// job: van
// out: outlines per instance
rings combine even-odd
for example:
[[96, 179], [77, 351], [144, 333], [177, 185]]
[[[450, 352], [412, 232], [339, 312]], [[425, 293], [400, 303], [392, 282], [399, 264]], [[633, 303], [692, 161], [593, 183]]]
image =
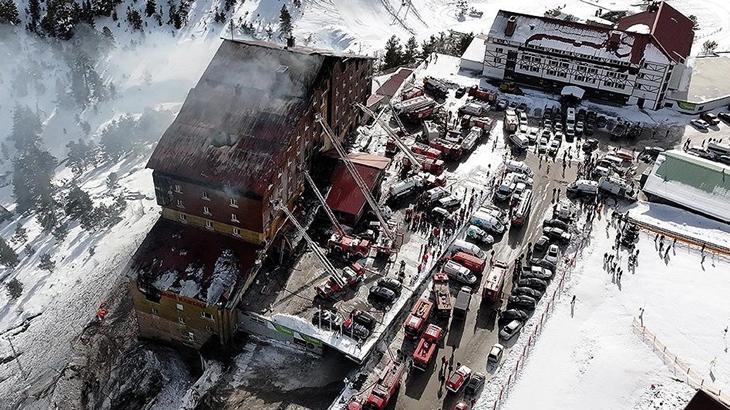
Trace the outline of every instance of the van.
[[443, 208], [447, 209], [457, 207], [461, 203], [461, 199], [453, 195], [449, 195], [451, 196], [444, 197], [438, 200], [438, 205]]
[[598, 194], [598, 182], [591, 180], [577, 180], [566, 187], [566, 192], [577, 195], [583, 195], [594, 196]]
[[485, 260], [469, 254], [464, 252], [458, 252], [452, 256], [451, 260], [458, 263], [463, 266], [467, 268], [473, 273], [477, 274], [481, 274], [486, 266], [486, 262]]
[[472, 216], [470, 220], [471, 224], [495, 234], [500, 234], [504, 233], [505, 229], [505, 225], [498, 219], [494, 216], [486, 213], [477, 211]]
[[566, 117], [566, 125], [574, 125], [575, 121], [575, 114], [576, 116], [575, 108], [571, 107], [570, 106], [567, 110]]
[[422, 179], [418, 176], [414, 176], [405, 179], [391, 186], [389, 190], [392, 199], [396, 200], [412, 193], [421, 186]]
[[449, 260], [444, 264], [443, 268], [443, 272], [455, 280], [464, 284], [471, 285], [475, 284], [477, 279], [475, 275], [471, 273], [469, 269], [461, 265], [456, 262]]
[[531, 209], [532, 201], [532, 190], [527, 189], [520, 196], [517, 204], [517, 208], [513, 215], [512, 224], [516, 226], [520, 226], [524, 224], [525, 221], [529, 215]]
[[505, 201], [510, 198], [516, 188], [516, 184], [514, 174], [508, 174], [503, 180], [495, 192], [494, 195], [495, 200], [500, 201]]
[[507, 172], [515, 172], [523, 174], [532, 177], [534, 174], [528, 165], [521, 161], [509, 160], [505, 162], [505, 168]]
[[624, 160], [620, 157], [609, 154], [605, 154], [601, 159], [598, 164], [600, 166], [604, 166], [609, 165], [615, 169], [619, 170], [623, 168]]
[[630, 184], [623, 180], [619, 178], [611, 177], [604, 177], [599, 180], [599, 188], [611, 194], [632, 200], [636, 200], [636, 191]]
[[475, 256], [479, 258], [484, 258], [485, 252], [476, 245], [472, 243], [468, 242], [464, 240], [456, 239], [449, 248], [450, 253], [461, 252]]
[[425, 192], [425, 197], [428, 202], [432, 203], [436, 201], [449, 195], [449, 191], [442, 187], [435, 187]]
[[522, 150], [526, 150], [529, 146], [529, 138], [525, 135], [521, 133], [516, 133], [514, 134], [513, 134], [509, 137], [511, 141], [515, 148]]

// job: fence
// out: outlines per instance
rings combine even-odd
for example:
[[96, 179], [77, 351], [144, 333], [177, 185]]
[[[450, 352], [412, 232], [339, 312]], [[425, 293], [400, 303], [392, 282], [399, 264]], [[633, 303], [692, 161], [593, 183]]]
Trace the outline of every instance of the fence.
[[660, 227], [650, 223], [638, 220], [632, 217], [628, 217], [630, 222], [649, 232], [665, 236], [671, 239], [677, 239], [677, 241], [686, 244], [688, 248], [695, 247], [699, 249], [704, 248], [706, 252], [713, 252], [719, 256], [730, 257], [730, 248], [694, 237], [686, 235]]
[[563, 290], [575, 267], [577, 258], [581, 255], [583, 250], [588, 242], [590, 232], [584, 230], [581, 234], [581, 238], [572, 257], [568, 258], [560, 271], [560, 277], [555, 288], [549, 297], [546, 307], [532, 331], [528, 337], [528, 341], [522, 349], [515, 365], [504, 383], [501, 387], [493, 406], [494, 410], [498, 409], [504, 403], [508, 396], [510, 390], [518, 379], [519, 371], [523, 368], [532, 349], [543, 329], [545, 324], [553, 311]]
[[668, 350], [667, 346], [659, 341], [654, 333], [649, 330], [635, 318], [632, 323], [633, 328], [672, 371], [674, 376], [680, 378], [693, 388], [700, 389], [714, 396], [726, 406], [730, 406], [730, 396], [724, 393], [710, 382], [706, 382], [705, 378], [698, 374], [675, 354]]

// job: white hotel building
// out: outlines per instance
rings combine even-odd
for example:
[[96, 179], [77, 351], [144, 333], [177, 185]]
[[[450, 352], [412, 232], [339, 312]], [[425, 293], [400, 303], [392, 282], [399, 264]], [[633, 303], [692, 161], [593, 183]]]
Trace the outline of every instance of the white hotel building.
[[584, 88], [586, 97], [621, 104], [635, 105], [641, 108], [658, 109], [664, 106], [667, 93], [678, 89], [683, 74], [686, 69], [685, 60], [689, 55], [693, 39], [692, 22], [674, 9], [662, 3], [657, 3], [644, 12], [629, 16], [619, 21], [615, 28], [597, 26], [551, 18], [504, 11], [499, 11], [486, 38], [476, 39], [483, 42], [485, 48], [483, 70], [483, 75], [489, 78], [522, 84], [559, 92], [565, 84]]

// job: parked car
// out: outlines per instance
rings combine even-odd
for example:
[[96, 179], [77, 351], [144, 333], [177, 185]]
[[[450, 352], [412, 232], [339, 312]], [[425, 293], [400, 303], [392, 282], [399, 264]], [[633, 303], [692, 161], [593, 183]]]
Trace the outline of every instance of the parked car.
[[552, 156], [556, 156], [560, 147], [560, 142], [556, 140], [552, 140], [549, 145], [548, 148], [548, 154]]
[[582, 149], [585, 152], [591, 152], [598, 148], [599, 142], [597, 139], [589, 138], [583, 142]]
[[465, 365], [461, 365], [456, 371], [452, 373], [446, 383], [447, 390], [454, 393], [458, 392], [471, 376], [472, 372], [470, 368]]
[[721, 120], [725, 122], [730, 123], [730, 112], [721, 112], [717, 114], [717, 117]]
[[372, 330], [376, 327], [377, 323], [377, 319], [369, 313], [361, 310], [354, 310], [351, 315], [355, 323], [359, 324], [365, 327], [372, 332]]
[[502, 99], [496, 102], [495, 108], [499, 111], [503, 111], [507, 108], [508, 104], [508, 103], [506, 100]]
[[567, 232], [569, 230], [570, 226], [568, 223], [562, 220], [555, 218], [551, 219], [548, 219], [544, 221], [543, 222], [543, 226], [552, 227], [557, 227]]
[[515, 287], [512, 291], [513, 296], [514, 295], [524, 295], [529, 296], [537, 300], [541, 299], [543, 292], [527, 287]]
[[338, 329], [342, 323], [342, 319], [337, 313], [327, 310], [323, 310], [319, 311], [316, 311], [311, 322], [315, 325], [327, 329]]
[[706, 121], [699, 119], [694, 119], [690, 121], [690, 124], [696, 128], [697, 129], [702, 131], [706, 131], [709, 129], [709, 125]]
[[486, 379], [485, 375], [481, 373], [477, 372], [472, 375], [469, 379], [464, 390], [464, 394], [467, 396], [472, 396], [476, 397], [481, 390], [483, 386]]
[[543, 227], [543, 234], [548, 237], [557, 241], [565, 243], [569, 242], [572, 237], [571, 233], [566, 232], [562, 229], [555, 227]]
[[454, 195], [449, 195], [449, 196], [442, 198], [440, 198], [437, 202], [439, 207], [441, 207], [445, 209], [452, 209], [459, 206], [461, 204], [462, 200], [462, 199]]
[[535, 308], [537, 302], [534, 298], [524, 295], [519, 296], [510, 296], [508, 299], [508, 308], [515, 308], [513, 307], [532, 310]]
[[[521, 278], [526, 279], [530, 278], [534, 278], [546, 281], [546, 282], [552, 279], [553, 275], [553, 271], [547, 268], [540, 266], [533, 265], [529, 267], [523, 267], [521, 274]], [[555, 245], [551, 245], [551, 249]]]
[[506, 309], [502, 314], [501, 319], [505, 321], [509, 321], [516, 320], [525, 321], [529, 317], [528, 313], [521, 309]]
[[494, 238], [482, 229], [474, 225], [470, 225], [466, 231], [466, 238], [486, 245], [492, 245], [494, 242]]
[[575, 126], [575, 135], [577, 135], [579, 136], [583, 134], [584, 130], [584, 124], [582, 121], [578, 121]]
[[369, 296], [378, 301], [384, 302], [389, 304], [395, 301], [397, 297], [394, 291], [388, 288], [376, 285], [371, 287], [369, 292]]
[[526, 278], [518, 280], [517, 285], [521, 287], [529, 287], [544, 292], [548, 285], [546, 281], [540, 279], [534, 278]]
[[493, 345], [489, 352], [488, 357], [487, 363], [496, 366], [500, 362], [503, 355], [504, 350], [504, 346], [498, 343]]
[[434, 207], [431, 211], [431, 215], [434, 219], [435, 221], [440, 222], [444, 222], [448, 220], [452, 220], [453, 218], [453, 214], [449, 211], [441, 207]]
[[558, 245], [554, 244], [550, 245], [544, 257], [543, 257], [541, 265], [546, 266], [554, 270], [557, 266], [559, 258], [560, 252]]
[[513, 320], [502, 328], [499, 333], [499, 338], [506, 341], [511, 339], [521, 330], [524, 325], [523, 321]]
[[700, 118], [706, 122], [710, 125], [717, 125], [721, 122], [720, 121], [716, 115], [710, 112], [705, 112], [701, 114], [700, 113]]
[[351, 318], [343, 321], [342, 332], [343, 334], [353, 339], [362, 340], [367, 339], [370, 335], [370, 331], [365, 327], [357, 323]]
[[549, 142], [547, 138], [543, 136], [539, 139], [538, 144], [538, 153], [546, 153], [548, 149], [548, 144]]
[[455, 95], [455, 97], [458, 99], [462, 98], [465, 95], [466, 91], [466, 87], [460, 87], [456, 90]]
[[402, 287], [401, 281], [393, 277], [385, 277], [378, 280], [377, 285], [391, 290], [398, 296], [400, 295]]

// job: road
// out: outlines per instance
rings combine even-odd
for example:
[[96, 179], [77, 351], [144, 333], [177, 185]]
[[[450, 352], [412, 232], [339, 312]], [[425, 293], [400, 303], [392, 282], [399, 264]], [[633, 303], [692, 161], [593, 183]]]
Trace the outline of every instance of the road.
[[[395, 404], [394, 409], [452, 409], [462, 395], [447, 394], [439, 378], [439, 372], [442, 356], [456, 368], [456, 363], [467, 364], [472, 370], [487, 374], [486, 361], [487, 355], [492, 345], [497, 342], [498, 327], [496, 321], [496, 310], [494, 306], [482, 306], [480, 295], [477, 291], [472, 298], [469, 311], [464, 321], [452, 322], [444, 339], [444, 345], [433, 365], [424, 372], [413, 369], [399, 392], [399, 396]], [[533, 243], [540, 237], [543, 217], [552, 207], [552, 192], [555, 187], [561, 187], [563, 194], [565, 186], [576, 178], [577, 165], [567, 168], [565, 174], [562, 173], [562, 161], [558, 160], [548, 166], [544, 161], [541, 165], [536, 155], [530, 152], [525, 156], [517, 158], [526, 162], [535, 172], [533, 191], [534, 202], [528, 222], [520, 229], [513, 228], [494, 245], [496, 259], [513, 261], [524, 251], [529, 242]], [[509, 277], [505, 291], [508, 295], [511, 289], [512, 281]], [[403, 346], [408, 353], [412, 351], [414, 342]], [[502, 138], [497, 128], [502, 124], [498, 124], [495, 130], [498, 138]], [[446, 328], [446, 323], [441, 323], [442, 328]]]

